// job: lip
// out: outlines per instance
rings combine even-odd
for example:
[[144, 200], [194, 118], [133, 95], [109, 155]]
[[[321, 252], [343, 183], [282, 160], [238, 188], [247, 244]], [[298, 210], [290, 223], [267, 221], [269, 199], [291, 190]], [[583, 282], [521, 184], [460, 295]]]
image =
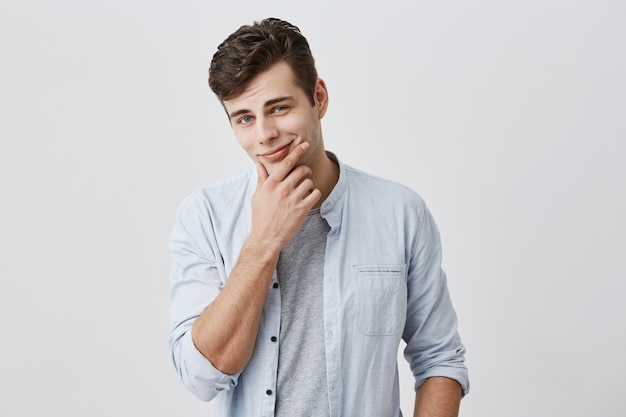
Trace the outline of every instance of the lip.
[[292, 142], [285, 145], [272, 150], [262, 154], [260, 156], [267, 160], [271, 162], [275, 162], [281, 160], [288, 155]]

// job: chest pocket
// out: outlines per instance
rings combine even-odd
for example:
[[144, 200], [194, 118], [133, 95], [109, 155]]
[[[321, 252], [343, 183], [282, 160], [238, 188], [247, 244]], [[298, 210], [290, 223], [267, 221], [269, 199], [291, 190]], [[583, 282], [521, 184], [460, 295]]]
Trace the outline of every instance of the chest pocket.
[[406, 320], [407, 298], [407, 292], [405, 268], [405, 264], [374, 264], [370, 265], [357, 265], [353, 267], [357, 296], [357, 314], [356, 319], [358, 328], [361, 333], [374, 336], [395, 335], [402, 331]]

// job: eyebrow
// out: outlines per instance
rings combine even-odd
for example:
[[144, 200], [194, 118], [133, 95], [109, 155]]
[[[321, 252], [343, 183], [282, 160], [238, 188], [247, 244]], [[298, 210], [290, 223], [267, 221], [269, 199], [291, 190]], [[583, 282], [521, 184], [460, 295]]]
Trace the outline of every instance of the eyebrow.
[[[283, 97], [279, 97], [266, 101], [264, 104], [264, 108], [271, 107], [271, 106], [280, 102], [293, 100], [295, 98], [292, 96], [281, 96]], [[251, 111], [247, 109], [240, 109], [229, 114], [229, 118], [232, 119], [242, 114], [250, 113]]]

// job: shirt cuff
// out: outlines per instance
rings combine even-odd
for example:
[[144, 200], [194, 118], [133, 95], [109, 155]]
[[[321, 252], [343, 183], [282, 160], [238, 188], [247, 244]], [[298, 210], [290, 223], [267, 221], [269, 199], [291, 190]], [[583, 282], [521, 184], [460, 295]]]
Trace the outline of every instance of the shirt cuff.
[[193, 342], [190, 330], [183, 337], [182, 343], [183, 357], [186, 358], [183, 379], [189, 389], [194, 395], [203, 400], [208, 401], [215, 397], [220, 391], [233, 389], [237, 384], [239, 373], [232, 375], [225, 374], [220, 371], [198, 350]]
[[440, 367], [432, 369], [420, 375], [416, 378], [415, 387], [416, 391], [428, 378], [435, 377], [446, 377], [457, 381], [461, 385], [464, 396], [469, 393], [470, 389], [470, 385], [468, 375], [467, 368]]

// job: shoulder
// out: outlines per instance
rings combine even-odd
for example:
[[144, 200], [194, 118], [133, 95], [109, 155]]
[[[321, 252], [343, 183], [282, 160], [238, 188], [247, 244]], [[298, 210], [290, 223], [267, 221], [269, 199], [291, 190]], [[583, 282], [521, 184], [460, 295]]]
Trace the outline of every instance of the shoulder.
[[199, 188], [190, 193], [187, 197], [182, 200], [177, 209], [178, 214], [186, 212], [195, 212], [199, 210], [206, 211], [211, 211], [231, 208], [236, 207], [236, 204], [241, 204], [252, 191], [253, 187], [256, 182], [255, 170], [248, 170], [240, 174], [222, 179], [210, 185]]
[[425, 206], [425, 202], [419, 194], [407, 186], [399, 182], [368, 173], [359, 169], [345, 165], [341, 165], [345, 172], [351, 197], [357, 196], [378, 201], [385, 201], [390, 203], [408, 205], [416, 208]]

